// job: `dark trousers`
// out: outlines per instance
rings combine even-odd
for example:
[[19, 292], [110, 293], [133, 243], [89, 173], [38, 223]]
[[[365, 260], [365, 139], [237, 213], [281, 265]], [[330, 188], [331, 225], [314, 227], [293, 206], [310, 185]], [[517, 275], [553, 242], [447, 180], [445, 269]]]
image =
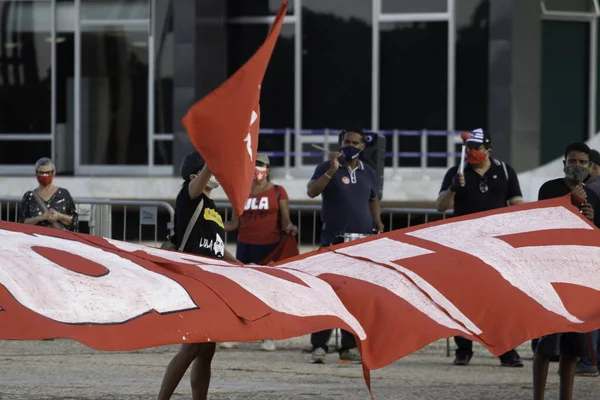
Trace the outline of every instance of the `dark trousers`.
[[[474, 354], [472, 348], [474, 343], [470, 340], [460, 336], [455, 336], [454, 338], [457, 348], [455, 353], [457, 358], [466, 356], [470, 357]], [[520, 357], [517, 351], [514, 349], [503, 354], [499, 357], [501, 361], [510, 361]]]
[[[330, 329], [317, 332], [311, 334], [311, 344], [313, 349], [322, 348], [326, 351], [328, 350], [327, 344], [333, 330]], [[355, 339], [353, 335], [345, 330], [341, 330], [341, 347], [339, 350], [340, 353], [346, 350], [357, 347]], [[337, 237], [334, 233], [326, 232], [322, 232], [321, 241], [321, 247], [327, 247], [338, 244], [343, 243], [343, 237]]]
[[[324, 330], [311, 334], [311, 343], [313, 350], [318, 348], [322, 348], [326, 351], [328, 350], [327, 343], [330, 338], [331, 334], [333, 330]], [[341, 347], [339, 350], [340, 353], [347, 350], [357, 347], [355, 339], [353, 335], [345, 330], [341, 330]]]

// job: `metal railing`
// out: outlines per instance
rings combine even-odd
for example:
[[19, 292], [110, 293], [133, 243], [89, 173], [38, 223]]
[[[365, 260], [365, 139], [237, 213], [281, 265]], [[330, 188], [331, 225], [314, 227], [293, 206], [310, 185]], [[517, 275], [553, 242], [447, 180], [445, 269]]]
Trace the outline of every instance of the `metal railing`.
[[[409, 208], [387, 207], [381, 209], [382, 222], [384, 223], [386, 231], [396, 230], [429, 222], [445, 219], [452, 211], [441, 213], [434, 209], [426, 208]], [[310, 246], [314, 249], [319, 247], [321, 205], [312, 205], [290, 204], [290, 216], [292, 220], [298, 227], [299, 233], [298, 237], [299, 245]], [[216, 207], [223, 217], [224, 221], [228, 221], [231, 217], [231, 205], [227, 202], [215, 202]], [[235, 233], [226, 233], [226, 243], [232, 236], [237, 237]], [[310, 230], [307, 230], [302, 228], [308, 225]]]
[[[126, 241], [153, 242], [155, 246], [160, 242], [164, 241], [168, 233], [173, 233], [175, 212], [170, 203], [163, 201], [92, 199], [78, 198], [74, 200], [79, 217], [79, 232]], [[21, 198], [11, 197], [0, 197], [0, 220], [17, 222]], [[137, 225], [137, 232], [132, 233], [130, 229]], [[148, 231], [148, 227], [154, 227], [152, 231]], [[162, 237], [159, 241], [159, 231]], [[159, 209], [164, 212], [159, 214]]]
[[[400, 167], [400, 158], [409, 159], [420, 159], [419, 168], [424, 169], [429, 168], [429, 158], [445, 159], [446, 167], [455, 166], [457, 157], [460, 157], [460, 153], [456, 151], [456, 145], [462, 143], [460, 135], [462, 131], [426, 130], [405, 130], [395, 129], [393, 130], [382, 130], [369, 132], [375, 134], [381, 134], [387, 138], [391, 136], [391, 151], [387, 151], [385, 155], [387, 161], [391, 158], [391, 167], [395, 175]], [[328, 156], [320, 151], [302, 151], [304, 144], [318, 144], [328, 149], [333, 145], [332, 149], [337, 148], [339, 129], [305, 129], [297, 130], [289, 128], [285, 129], [260, 129], [260, 135], [284, 135], [283, 151], [264, 151], [270, 157], [283, 158], [285, 175], [291, 176], [293, 158], [295, 167], [311, 166], [303, 161], [303, 157], [313, 157], [322, 158], [324, 162]], [[446, 137], [446, 151], [429, 151], [429, 138]], [[400, 137], [419, 137], [419, 146], [411, 145], [407, 151], [401, 151]], [[295, 150], [292, 150], [292, 135], [295, 146]]]

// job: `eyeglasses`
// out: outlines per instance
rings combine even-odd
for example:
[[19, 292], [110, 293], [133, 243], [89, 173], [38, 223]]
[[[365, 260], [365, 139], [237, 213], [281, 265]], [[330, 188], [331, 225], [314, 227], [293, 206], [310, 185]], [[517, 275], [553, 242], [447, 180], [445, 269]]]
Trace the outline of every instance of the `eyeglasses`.
[[49, 170], [51, 171], [36, 171], [36, 174], [42, 176], [48, 176], [54, 174], [55, 171], [53, 170]]
[[482, 177], [480, 181], [479, 188], [480, 192], [482, 193], [486, 193], [489, 189], [488, 185], [487, 184], [487, 179], [484, 177]]

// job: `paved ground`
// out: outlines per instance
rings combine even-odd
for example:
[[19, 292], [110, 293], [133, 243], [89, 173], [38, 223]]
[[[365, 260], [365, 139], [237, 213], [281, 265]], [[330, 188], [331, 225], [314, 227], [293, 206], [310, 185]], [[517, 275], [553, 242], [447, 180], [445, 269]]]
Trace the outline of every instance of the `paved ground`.
[[[98, 352], [68, 340], [33, 342], [0, 341], [0, 400], [116, 399], [135, 400], [155, 398], [164, 369], [177, 347], [170, 346], [129, 353], [111, 352]], [[339, 363], [336, 354], [329, 354], [327, 365], [313, 365], [308, 362], [309, 356], [300, 351], [309, 338], [304, 337], [278, 342], [281, 349], [273, 353], [260, 352], [257, 343], [246, 343], [236, 350], [217, 350], [209, 399], [254, 400], [279, 399], [293, 400], [316, 399], [370, 399], [363, 380], [360, 366]], [[503, 368], [486, 350], [478, 346], [472, 364], [467, 367], [454, 367], [446, 356], [444, 340], [433, 344], [385, 368], [373, 372], [372, 382], [375, 399], [413, 399], [417, 400], [470, 399], [474, 400], [501, 399], [532, 399], [531, 373], [531, 353], [526, 344], [518, 348], [526, 361], [525, 367], [520, 369]], [[575, 399], [599, 399], [600, 378], [582, 378], [576, 380]], [[558, 399], [558, 385], [557, 364], [552, 364], [549, 379], [547, 399]], [[190, 399], [189, 382], [186, 375], [173, 399]]]

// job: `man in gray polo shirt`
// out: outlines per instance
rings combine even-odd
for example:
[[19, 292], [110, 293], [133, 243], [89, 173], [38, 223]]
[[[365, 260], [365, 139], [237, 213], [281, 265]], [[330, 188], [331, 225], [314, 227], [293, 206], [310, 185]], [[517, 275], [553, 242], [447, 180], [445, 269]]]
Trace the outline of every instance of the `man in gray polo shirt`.
[[[365, 147], [365, 135], [361, 129], [348, 129], [341, 133], [340, 152], [330, 152], [330, 161], [324, 162], [317, 166], [311, 179], [307, 186], [307, 195], [312, 198], [322, 194], [322, 204], [321, 215], [322, 227], [320, 245], [326, 247], [344, 242], [344, 235], [351, 234], [361, 234], [365, 235], [383, 232], [384, 227], [380, 217], [380, 201], [377, 195], [376, 175], [373, 169], [358, 159], [359, 154]], [[331, 333], [331, 329], [311, 334], [312, 356], [312, 363], [323, 363], [327, 354], [327, 343]], [[357, 349], [354, 337], [348, 332], [342, 330], [342, 346], [339, 350], [340, 360], [360, 362], [361, 356]]]

